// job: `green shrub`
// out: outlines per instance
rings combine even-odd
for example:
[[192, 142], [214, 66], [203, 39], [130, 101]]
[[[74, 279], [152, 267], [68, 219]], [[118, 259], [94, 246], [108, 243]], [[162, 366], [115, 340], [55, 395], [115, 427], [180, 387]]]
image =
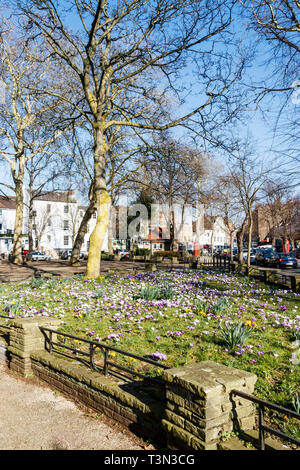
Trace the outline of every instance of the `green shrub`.
[[39, 277], [37, 278], [32, 278], [31, 282], [30, 283], [30, 287], [35, 289], [38, 288], [39, 288], [44, 284], [45, 280], [43, 278]]
[[296, 330], [296, 328], [293, 333], [294, 340], [300, 343], [300, 329]]
[[174, 292], [172, 288], [167, 286], [165, 286], [160, 289], [160, 299], [173, 299], [174, 295]]
[[212, 313], [216, 315], [221, 314], [219, 313], [224, 313], [228, 311], [230, 306], [229, 303], [228, 299], [225, 297], [221, 297], [213, 304], [212, 309]]
[[232, 351], [236, 349], [237, 345], [242, 346], [247, 338], [250, 336], [252, 331], [250, 327], [246, 326], [244, 323], [240, 322], [238, 323], [234, 323], [226, 324], [225, 327], [221, 326], [220, 330], [221, 336], [223, 340], [225, 345], [228, 349]]
[[160, 252], [155, 252], [154, 256], [157, 257], [170, 258], [179, 258], [181, 257], [181, 253], [180, 252], [170, 251], [158, 251]]
[[195, 305], [195, 309], [196, 313], [205, 312], [205, 314], [208, 310], [209, 305], [208, 301], [207, 301], [203, 299], [197, 299], [194, 305]]
[[98, 299], [103, 297], [104, 293], [101, 289], [96, 289], [94, 292], [94, 293], [93, 297], [95, 298], [99, 298]]
[[4, 311], [11, 314], [13, 316], [15, 316], [19, 311], [21, 307], [21, 303], [18, 299], [18, 301], [14, 301], [10, 302], [5, 306]]
[[168, 299], [172, 299], [174, 295], [174, 290], [170, 287], [165, 286], [163, 287], [146, 287], [140, 290], [139, 294], [133, 297], [136, 299], [141, 298], [143, 298], [142, 299], [151, 301], [156, 300]]
[[137, 248], [135, 252], [135, 255], [140, 256], [146, 256], [150, 255], [150, 249], [142, 248]]
[[296, 395], [294, 399], [293, 400], [293, 406], [296, 412], [296, 413], [300, 414], [300, 395]]
[[138, 294], [133, 298], [141, 298], [145, 300], [149, 300], [151, 301], [157, 299], [159, 295], [160, 291], [161, 290], [157, 287], [147, 287], [140, 290], [139, 294]]

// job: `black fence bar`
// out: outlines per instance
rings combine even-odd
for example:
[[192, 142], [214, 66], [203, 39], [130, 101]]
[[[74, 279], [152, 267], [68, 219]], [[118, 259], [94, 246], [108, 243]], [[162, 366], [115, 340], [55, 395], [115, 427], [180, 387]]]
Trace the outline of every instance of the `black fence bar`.
[[[104, 359], [103, 373], [107, 375], [109, 365], [131, 374], [132, 375], [151, 380], [158, 381], [157, 379], [145, 375], [116, 363], [109, 361], [109, 352], [115, 352], [130, 357], [139, 361], [153, 365], [158, 368], [165, 369], [169, 369], [170, 367], [151, 359], [128, 352], [112, 346], [83, 338], [74, 335], [43, 327], [40, 327], [41, 331], [49, 333], [49, 338], [45, 333], [45, 340], [50, 354], [53, 350], [53, 346], [58, 346], [76, 353], [89, 357], [91, 369], [98, 370], [94, 362], [94, 357], [95, 349], [99, 348], [103, 351]], [[54, 334], [72, 339], [85, 343], [89, 345], [89, 352], [85, 352], [80, 349], [69, 346], [64, 343], [53, 341], [52, 334]]]
[[264, 413], [266, 408], [288, 415], [296, 419], [300, 420], [300, 414], [295, 411], [286, 408], [272, 403], [253, 396], [237, 390], [232, 390], [230, 394], [234, 396], [239, 396], [253, 402], [254, 403], [258, 404], [259, 420], [259, 446], [260, 450], [265, 450], [265, 445], [264, 432], [267, 432], [290, 442], [299, 446], [300, 446], [300, 440], [297, 439], [281, 431], [271, 427], [265, 424], [264, 419]]

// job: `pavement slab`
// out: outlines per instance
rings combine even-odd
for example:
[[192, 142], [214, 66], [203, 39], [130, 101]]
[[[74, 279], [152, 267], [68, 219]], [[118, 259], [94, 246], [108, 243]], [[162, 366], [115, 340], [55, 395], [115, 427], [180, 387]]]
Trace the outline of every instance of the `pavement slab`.
[[93, 415], [81, 409], [77, 405], [60, 394], [46, 387], [15, 376], [7, 370], [5, 366], [0, 365], [0, 450], [142, 450], [146, 448], [144, 442], [121, 427], [116, 427], [113, 423], [109, 424], [105, 418]]

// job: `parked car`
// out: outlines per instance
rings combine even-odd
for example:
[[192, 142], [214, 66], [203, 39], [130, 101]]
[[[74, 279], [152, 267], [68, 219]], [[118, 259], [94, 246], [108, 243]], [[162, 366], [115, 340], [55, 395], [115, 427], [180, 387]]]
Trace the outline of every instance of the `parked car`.
[[234, 248], [232, 252], [233, 254], [233, 259], [234, 261], [238, 261], [238, 248]]
[[257, 265], [268, 267], [278, 267], [279, 260], [279, 256], [277, 252], [272, 248], [258, 248], [256, 252], [255, 259]]
[[256, 253], [257, 249], [256, 248], [252, 248], [250, 252], [250, 264], [256, 264]]
[[66, 260], [70, 258], [71, 257], [72, 249], [68, 249], [64, 251], [63, 252], [61, 255], [61, 259]]
[[[32, 251], [31, 260], [34, 261], [43, 261], [47, 260], [47, 257], [45, 253], [40, 251], [34, 251], [33, 253]], [[26, 258], [27, 262], [29, 259], [29, 253], [27, 253]]]
[[[239, 255], [238, 248], [234, 248], [233, 251], [233, 260], [235, 261], [239, 261]], [[248, 251], [244, 249], [243, 250], [243, 259], [245, 263], [247, 260], [247, 255]]]
[[[70, 259], [72, 253], [72, 249], [68, 249], [64, 251], [63, 251], [61, 255], [61, 259], [67, 260]], [[84, 252], [80, 252], [80, 259], [84, 259], [85, 258], [85, 254]]]
[[292, 252], [290, 253], [279, 253], [279, 257], [280, 257], [278, 265], [278, 267], [282, 268], [286, 268], [290, 267], [293, 268], [297, 268], [297, 257], [294, 255], [296, 254]]
[[129, 254], [130, 255], [128, 251], [124, 250], [123, 250], [119, 252], [120, 258], [120, 259], [129, 258]]

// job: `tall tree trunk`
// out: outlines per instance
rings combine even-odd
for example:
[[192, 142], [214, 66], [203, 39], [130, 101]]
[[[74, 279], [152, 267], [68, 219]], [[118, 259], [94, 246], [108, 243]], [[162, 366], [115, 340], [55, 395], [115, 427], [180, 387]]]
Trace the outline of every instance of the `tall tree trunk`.
[[170, 231], [169, 229], [170, 237], [170, 251], [174, 251], [175, 237], [175, 219], [173, 202], [173, 198], [171, 196], [169, 199], [169, 223]]
[[109, 232], [108, 239], [108, 254], [111, 255], [113, 254], [113, 240], [111, 235]]
[[237, 233], [238, 252], [238, 256], [239, 264], [244, 264], [243, 255], [243, 247], [244, 237], [246, 229], [247, 217], [246, 217], [243, 222], [242, 226], [241, 227]]
[[250, 256], [252, 241], [253, 220], [251, 209], [249, 212], [249, 227], [248, 244], [247, 261], [247, 270], [249, 269], [250, 265]]
[[14, 229], [14, 235], [13, 248], [12, 259], [13, 263], [19, 265], [23, 265], [22, 250], [23, 219], [24, 201], [23, 187], [25, 166], [25, 159], [24, 152], [21, 148], [20, 155], [18, 159], [18, 175], [14, 174], [14, 178], [16, 199], [16, 213]]
[[234, 232], [230, 231], [230, 259], [232, 263], [233, 261], [233, 233]]
[[93, 195], [93, 199], [96, 203], [97, 215], [96, 225], [90, 237], [90, 242], [87, 265], [86, 278], [97, 278], [100, 274], [101, 250], [109, 222], [109, 216], [111, 201], [111, 197], [107, 191], [105, 174], [106, 154], [106, 144], [104, 135], [100, 123], [96, 129], [94, 157], [94, 174]]
[[33, 207], [33, 203], [34, 199], [33, 194], [34, 179], [33, 174], [33, 161], [31, 158], [30, 162], [29, 177], [29, 198], [28, 219], [28, 250], [27, 259], [31, 261], [32, 260], [33, 244], [33, 220], [34, 216]]
[[170, 251], [174, 251], [175, 245], [175, 221], [174, 212], [173, 208], [171, 208], [170, 215]]
[[28, 237], [29, 245], [28, 254], [28, 258], [30, 261], [32, 257], [33, 247], [33, 200], [30, 193], [29, 209], [28, 228]]
[[88, 223], [93, 215], [95, 213], [96, 209], [94, 201], [91, 201], [85, 212], [84, 216], [81, 222], [79, 229], [75, 238], [70, 260], [70, 265], [75, 265], [79, 263], [81, 248], [84, 241], [84, 238], [87, 232]]
[[106, 232], [107, 232], [109, 221], [109, 214], [111, 199], [109, 194], [106, 189], [102, 189], [101, 193], [98, 198], [97, 211], [97, 219], [95, 227], [91, 235], [90, 239], [90, 243], [88, 257], [86, 276], [88, 278], [94, 278], [99, 277], [100, 273], [101, 251]]

